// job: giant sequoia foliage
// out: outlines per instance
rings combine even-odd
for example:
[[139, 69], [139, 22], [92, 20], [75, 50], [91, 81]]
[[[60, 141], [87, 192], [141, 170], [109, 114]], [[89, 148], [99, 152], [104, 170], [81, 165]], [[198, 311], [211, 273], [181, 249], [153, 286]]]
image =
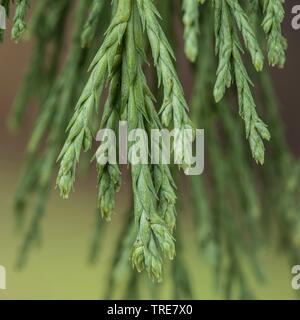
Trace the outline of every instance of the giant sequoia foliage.
[[[128, 298], [133, 294], [129, 287], [141, 281], [136, 272], [145, 271], [155, 283], [162, 281], [171, 284], [170, 297], [179, 298], [194, 297], [193, 282], [189, 276], [189, 260], [182, 246], [183, 234], [179, 225], [186, 223], [180, 217], [187, 215], [195, 222], [197, 237], [197, 252], [212, 268], [216, 286], [227, 297], [239, 296], [245, 298], [251, 295], [247, 274], [250, 268], [259, 281], [263, 276], [258, 257], [261, 248], [275, 238], [279, 247], [293, 263], [299, 257], [299, 164], [288, 149], [279, 110], [269, 74], [269, 67], [284, 67], [287, 44], [281, 30], [284, 13], [283, 0], [165, 0], [161, 1], [149, 0], [62, 0], [58, 1], [0, 0], [9, 15], [13, 14], [11, 36], [13, 40], [30, 39], [35, 43], [22, 86], [11, 109], [9, 124], [13, 130], [19, 129], [30, 101], [34, 98], [39, 102], [39, 110], [27, 148], [27, 156], [14, 202], [17, 222], [21, 228], [27, 215], [31, 219], [19, 252], [18, 266], [24, 266], [35, 239], [39, 235], [49, 193], [54, 188], [51, 177], [57, 175], [56, 184], [63, 198], [71, 198], [78, 166], [84, 152], [91, 158], [94, 137], [99, 128], [108, 128], [117, 131], [119, 121], [126, 120], [130, 129], [142, 128], [148, 132], [156, 128], [178, 129], [179, 134], [174, 138], [174, 148], [180, 148], [186, 128], [204, 128], [206, 144], [206, 168], [203, 175], [183, 178], [177, 174], [179, 168], [162, 164], [136, 164], [127, 168], [131, 175], [132, 205], [126, 217], [111, 269], [108, 297]], [[114, 224], [115, 212], [115, 196], [123, 184], [119, 165], [96, 165], [98, 173], [98, 213], [90, 260], [95, 261], [98, 255], [104, 221], [98, 222], [102, 218]], [[175, 49], [179, 35], [172, 30], [176, 24], [181, 26], [186, 56], [190, 61], [194, 79], [193, 98], [187, 103], [178, 71]], [[181, 195], [192, 197], [188, 211], [182, 209]], [[62, 54], [69, 37], [66, 28], [69, 22], [72, 35], [66, 58]], [[35, 208], [27, 208], [30, 197], [35, 199]], [[183, 180], [189, 186], [188, 193], [180, 186]], [[152, 285], [152, 295], [156, 296], [156, 285]], [[185, 169], [184, 155], [180, 162]], [[182, 22], [175, 20], [180, 14]]]

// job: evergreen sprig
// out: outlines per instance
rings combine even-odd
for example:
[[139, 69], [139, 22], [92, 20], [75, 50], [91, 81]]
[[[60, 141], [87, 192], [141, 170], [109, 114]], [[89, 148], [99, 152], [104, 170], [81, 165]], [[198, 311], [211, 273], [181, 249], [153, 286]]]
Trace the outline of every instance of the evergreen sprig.
[[[167, 256], [171, 259], [173, 259], [175, 252], [174, 240], [164, 220], [165, 216], [160, 215], [157, 205], [157, 196], [155, 188], [156, 176], [152, 176], [151, 169], [147, 164], [133, 164], [131, 168], [134, 199], [134, 205], [135, 219], [138, 226], [137, 238], [133, 246], [132, 261], [137, 270], [141, 272], [145, 268], [152, 279], [160, 281], [162, 277], [162, 254]], [[122, 104], [126, 109], [130, 130], [137, 128], [146, 129], [149, 121], [151, 122], [150, 114], [154, 118], [156, 113], [152, 103], [152, 96], [146, 82], [142, 69], [142, 63], [145, 56], [144, 50], [142, 23], [134, 4], [127, 32], [122, 84], [123, 98]], [[151, 109], [147, 117], [147, 108]], [[158, 198], [162, 200], [160, 194]], [[148, 144], [145, 140], [144, 145]]]
[[[193, 196], [187, 211], [178, 206], [178, 192], [172, 176], [172, 167], [162, 164], [132, 164], [130, 168], [134, 203], [126, 217], [126, 225], [122, 234], [116, 231], [104, 238], [102, 232], [106, 225], [97, 220], [90, 258], [95, 263], [98, 255], [111, 256], [105, 268], [112, 271], [106, 282], [109, 286], [108, 298], [138, 298], [142, 286], [150, 297], [161, 297], [165, 288], [171, 298], [197, 298], [200, 278], [196, 263], [198, 255], [203, 253], [213, 269], [214, 282], [226, 298], [251, 298], [245, 260], [258, 280], [262, 277], [256, 256], [259, 248], [273, 238], [294, 265], [299, 259], [298, 249], [299, 243], [299, 162], [291, 155], [285, 140], [274, 92], [266, 71], [257, 76], [257, 72], [251, 73], [272, 132], [268, 152], [271, 157], [256, 175], [243, 143], [242, 128], [231, 111], [232, 99], [224, 94], [235, 83], [240, 114], [245, 123], [246, 133], [255, 160], [262, 164], [264, 160], [264, 140], [269, 140], [270, 135], [266, 125], [259, 117], [252, 91], [252, 82], [247, 72], [244, 51], [249, 54], [255, 69], [260, 72], [265, 62], [260, 47], [267, 48], [269, 64], [283, 66], [286, 46], [281, 29], [284, 14], [282, 0], [213, 0], [213, 7], [209, 1], [183, 0], [182, 7], [186, 56], [195, 63], [195, 87], [192, 103], [193, 119], [197, 126], [206, 129], [208, 173], [192, 179], [190, 186]], [[59, 152], [61, 162], [57, 182], [63, 197], [67, 197], [73, 188], [76, 167], [82, 150], [90, 151], [95, 128], [112, 129], [118, 134], [118, 120], [126, 120], [131, 129], [144, 128], [149, 136], [151, 129], [180, 129], [174, 143], [177, 153], [182, 154], [182, 128], [192, 128], [187, 112], [187, 104], [176, 70], [177, 65], [171, 45], [175, 32], [172, 32], [172, 15], [176, 15], [178, 8], [172, 0], [156, 2], [152, 0], [92, 1], [40, 0], [35, 2], [28, 26], [28, 35], [35, 40], [32, 58], [21, 89], [14, 105], [10, 124], [16, 129], [20, 126], [29, 103], [34, 97], [40, 106], [34, 128], [27, 147], [27, 156], [15, 200], [15, 209], [19, 226], [24, 227], [25, 218], [30, 218], [19, 253], [18, 266], [23, 266], [33, 245], [40, 239], [41, 225], [46, 203], [51, 190], [51, 179]], [[97, 163], [98, 179], [98, 206], [104, 219], [111, 220], [115, 210], [115, 196], [121, 185], [121, 173], [118, 165]], [[17, 8], [13, 31], [17, 41], [25, 31], [28, 1], [0, 0], [8, 10], [10, 2], [15, 3]], [[66, 63], [61, 57], [67, 35], [64, 27], [69, 20], [72, 39]], [[130, 260], [137, 271], [146, 270], [152, 280], [159, 281], [164, 277], [164, 286], [150, 285], [130, 267]], [[150, 90], [152, 84], [147, 82], [149, 70], [157, 73], [158, 89]], [[101, 116], [97, 113], [104, 87], [107, 87], [107, 96]], [[35, 198], [33, 215], [24, 214], [31, 196]], [[107, 12], [112, 12], [110, 24], [103, 37]], [[153, 59], [155, 68], [145, 68], [149, 54]], [[111, 241], [111, 236], [118, 240], [113, 247], [99, 244]], [[87, 63], [91, 58], [90, 77], [86, 82]], [[74, 3], [78, 4], [73, 19], [69, 19]], [[217, 58], [213, 55], [214, 27]], [[178, 212], [181, 219], [174, 235]], [[191, 237], [196, 230], [198, 243]], [[158, 142], [157, 148], [162, 151], [162, 143]], [[211, 93], [221, 106], [216, 105]], [[196, 228], [185, 228], [190, 223]], [[175, 260], [171, 265], [166, 258]], [[166, 19], [160, 22], [160, 15]], [[218, 66], [215, 80], [216, 62]]]
[[82, 47], [86, 47], [90, 45], [91, 44], [93, 39], [96, 32], [99, 21], [99, 17], [102, 11], [104, 4], [104, 0], [93, 0], [93, 2], [91, 10], [88, 18], [84, 26], [81, 38]]
[[[113, 213], [115, 209], [115, 200], [116, 192], [120, 189], [121, 181], [121, 175], [119, 167], [117, 164], [112, 164], [108, 163], [104, 165], [97, 163], [98, 177], [98, 207], [100, 208], [102, 215], [105, 219], [110, 220]], [[101, 128], [106, 129], [114, 130], [115, 133], [118, 129], [118, 121], [120, 118], [119, 111], [120, 113], [120, 96], [119, 92], [121, 83], [121, 71], [118, 67], [116, 71], [112, 76], [110, 88], [107, 101], [103, 111]], [[108, 157], [109, 150], [106, 150], [106, 153], [101, 155], [101, 157]], [[99, 158], [96, 159], [99, 161]]]
[[[61, 161], [57, 182], [63, 197], [67, 197], [71, 191], [75, 178], [75, 169], [82, 147], [85, 151], [91, 148], [91, 139], [92, 135], [91, 120], [99, 104], [99, 98], [106, 79], [110, 82], [110, 88], [102, 117], [101, 128], [107, 128], [116, 130], [117, 122], [120, 118], [128, 121], [129, 129], [149, 129], [149, 125], [159, 128], [161, 127], [159, 118], [153, 105], [153, 98], [142, 70], [145, 59], [145, 45], [143, 39], [143, 18], [135, 3], [130, 0], [126, 0], [118, 3], [115, 15], [107, 32], [103, 43], [91, 65], [91, 76], [80, 98], [69, 126], [69, 135], [59, 157]], [[153, 280], [160, 280], [162, 276], [162, 262], [164, 254], [172, 259], [175, 253], [175, 246], [172, 234], [175, 224], [175, 201], [174, 184], [166, 166], [161, 166], [153, 169], [153, 176], [151, 166], [144, 164], [132, 164], [131, 169], [133, 183], [135, 220], [138, 226], [137, 239], [133, 247], [132, 260], [139, 272], [145, 268]], [[98, 164], [99, 204], [103, 217], [109, 220], [114, 210], [114, 203], [115, 195], [120, 185], [120, 172], [118, 166], [109, 164], [103, 165]], [[170, 47], [165, 55], [168, 60], [163, 62], [161, 58], [159, 59], [163, 73], [163, 85], [167, 84], [166, 79], [171, 80], [170, 71], [175, 75], [175, 71], [173, 65], [166, 70], [166, 65], [170, 59]], [[177, 106], [175, 110], [179, 116], [187, 119], [186, 113]], [[164, 35], [159, 25], [158, 26], [160, 33], [159, 37], [165, 39]], [[180, 99], [183, 100], [183, 93], [180, 86]], [[166, 50], [166, 42], [162, 48]], [[179, 88], [179, 82], [174, 84]], [[148, 33], [149, 40], [151, 44], [151, 38]]]
[[158, 83], [163, 85], [163, 91], [164, 95], [163, 104], [160, 111], [163, 125], [172, 128], [177, 129], [174, 139], [174, 146], [176, 158], [174, 163], [181, 163], [184, 167], [189, 165], [189, 159], [185, 158], [186, 154], [183, 150], [183, 146], [185, 135], [187, 131], [186, 129], [194, 129], [187, 114], [187, 106], [182, 87], [173, 64], [174, 54], [172, 49], [158, 21], [159, 13], [156, 9], [152, 0], [138, 0], [137, 2], [143, 26], [147, 33], [158, 78]]
[[262, 24], [263, 29], [267, 36], [268, 57], [270, 65], [275, 66], [283, 67], [285, 63], [285, 52], [287, 48], [287, 42], [282, 34], [282, 30], [281, 25], [283, 21], [284, 17], [284, 10], [283, 6], [284, 0], [262, 0], [263, 10], [264, 14], [264, 18]]
[[116, 68], [119, 68], [119, 63], [120, 55], [117, 54], [123, 37], [125, 33], [128, 21], [130, 17], [130, 4], [127, 0], [121, 2], [117, 12], [110, 26], [107, 31], [102, 45], [95, 57], [90, 67], [91, 75], [77, 104], [75, 112], [69, 124], [69, 134], [64, 146], [59, 156], [59, 160], [61, 161], [60, 168], [57, 180], [57, 184], [60, 189], [61, 194], [64, 198], [68, 198], [70, 192], [73, 186], [75, 180], [76, 164], [79, 160], [80, 155], [82, 148], [87, 152], [91, 147], [93, 134], [91, 124], [92, 119], [96, 112], [99, 105], [99, 96], [102, 91], [106, 77], [110, 77]]
[[[29, 27], [29, 36], [35, 40], [35, 43], [31, 58], [23, 79], [22, 85], [13, 103], [10, 114], [9, 121], [9, 125], [12, 130], [17, 131], [20, 127], [30, 101], [33, 97], [39, 99], [41, 106], [46, 101], [50, 89], [57, 72], [62, 48], [62, 40], [64, 33], [65, 20], [70, 8], [70, 4], [69, 0], [62, 0], [55, 4], [50, 0], [40, 0], [34, 10]], [[47, 5], [48, 11], [44, 10]]]
[[26, 18], [30, 2], [29, 0], [16, 0], [16, 10], [15, 15], [13, 20], [12, 35], [12, 39], [16, 41], [19, 41], [22, 35], [23, 34], [27, 27]]
[[[216, 51], [219, 57], [219, 63], [217, 71], [217, 77], [214, 92], [215, 99], [218, 103], [223, 97], [227, 88], [231, 86], [232, 82], [236, 83], [237, 88], [240, 114], [245, 123], [246, 136], [250, 144], [253, 157], [257, 163], [263, 164], [265, 151], [263, 140], [270, 140], [270, 134], [265, 124], [258, 115], [256, 109], [256, 105], [250, 88], [252, 84], [245, 67], [241, 56], [242, 48], [237, 31], [239, 29], [243, 37], [245, 45], [251, 55], [253, 64], [258, 71], [261, 71], [263, 64], [263, 57], [254, 33], [248, 21], [246, 14], [237, 1], [233, 0], [214, 0], [215, 10]], [[234, 25], [235, 20], [236, 26]]]
[[182, 5], [183, 13], [184, 11], [183, 17], [183, 21], [185, 29], [184, 28], [185, 51], [187, 57], [191, 62], [195, 62], [198, 54], [198, 50], [199, 30], [200, 32], [199, 25], [199, 11], [198, 7], [199, 1], [202, 5], [206, 0], [183, 0]]
[[[76, 11], [76, 23], [69, 55], [66, 64], [58, 77], [57, 81], [50, 90], [40, 110], [37, 123], [34, 129], [27, 147], [27, 159], [24, 166], [24, 173], [20, 183], [15, 201], [15, 205], [19, 227], [24, 225], [25, 212], [28, 202], [28, 197], [32, 192], [36, 197], [36, 203], [35, 210], [25, 234], [24, 239], [20, 248], [20, 252], [17, 263], [18, 267], [23, 267], [27, 260], [29, 252], [40, 231], [40, 224], [45, 211], [45, 205], [51, 189], [51, 180], [56, 158], [63, 141], [65, 128], [72, 104], [74, 101], [74, 95], [77, 91], [80, 84], [78, 81], [77, 76], [81, 69], [81, 65], [85, 60], [85, 55], [80, 46], [80, 36], [86, 13], [87, 5], [85, 0], [81, 0]], [[46, 148], [40, 153], [44, 136], [48, 137], [47, 138]], [[59, 20], [57, 22], [60, 27], [60, 33], [64, 31]], [[34, 14], [40, 15], [42, 12], [34, 12]], [[66, 0], [64, 5], [69, 4]]]
[[271, 137], [266, 125], [259, 117], [256, 110], [256, 106], [250, 88], [251, 82], [249, 79], [241, 58], [238, 45], [236, 43], [233, 49], [233, 54], [235, 61], [234, 67], [235, 79], [237, 85], [239, 105], [240, 107], [240, 114], [244, 121], [245, 122], [246, 136], [249, 141], [253, 157], [258, 163], [263, 164], [264, 162], [265, 149], [264, 145], [263, 140], [264, 139], [269, 141]]
[[[263, 68], [263, 63], [264, 58], [260, 48], [258, 42], [257, 38], [249, 22], [249, 19], [246, 13], [237, 0], [227, 0], [227, 3], [230, 8], [230, 12], [232, 16], [235, 20], [237, 26], [240, 31], [244, 41], [245, 46], [248, 50], [251, 56], [253, 64], [257, 71], [261, 71]], [[233, 32], [236, 33], [235, 29]]]

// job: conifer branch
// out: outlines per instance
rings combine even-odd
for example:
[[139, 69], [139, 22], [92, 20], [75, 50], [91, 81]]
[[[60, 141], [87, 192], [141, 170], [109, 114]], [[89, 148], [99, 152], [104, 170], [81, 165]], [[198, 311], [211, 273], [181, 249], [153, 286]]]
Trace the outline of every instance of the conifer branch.
[[187, 57], [191, 62], [195, 62], [198, 54], [198, 50], [199, 26], [199, 10], [198, 8], [199, 0], [182, 0], [183, 19], [184, 27], [185, 52]]
[[268, 58], [271, 66], [278, 66], [282, 68], [285, 63], [285, 52], [287, 48], [287, 40], [283, 37], [281, 25], [283, 21], [284, 17], [284, 10], [283, 6], [284, 0], [262, 0], [263, 7], [264, 17], [262, 24], [264, 31], [267, 36]]
[[12, 35], [12, 39], [16, 41], [16, 42], [19, 41], [27, 26], [26, 20], [27, 12], [29, 7], [30, 1], [28, 0], [16, 0], [16, 10], [15, 15], [13, 20]]
[[[133, 247], [132, 258], [133, 264], [139, 272], [145, 269], [153, 280], [160, 281], [162, 277], [163, 259], [162, 254], [168, 256], [171, 260], [175, 254], [175, 249], [174, 240], [163, 219], [158, 213], [157, 208], [156, 192], [149, 165], [145, 164], [133, 164], [131, 167], [133, 191], [134, 195], [134, 205], [135, 219], [138, 226], [137, 238]], [[127, 116], [129, 120], [129, 129], [139, 128], [146, 129], [147, 123], [147, 99], [153, 99], [149, 94], [150, 90], [148, 88], [142, 70], [142, 62], [144, 58], [144, 47], [142, 33], [142, 26], [138, 16], [138, 12], [133, 9], [127, 32], [125, 57], [122, 80], [126, 85], [122, 96], [128, 98], [122, 102], [127, 108]]]
[[233, 24], [233, 17], [243, 36], [245, 45], [249, 50], [254, 64], [257, 70], [261, 70], [263, 63], [263, 57], [254, 36], [250, 26], [247, 21], [246, 15], [239, 5], [237, 1], [229, 0], [215, 0], [215, 16], [216, 50], [219, 57], [219, 63], [217, 71], [217, 77], [214, 90], [214, 95], [217, 102], [221, 100], [225, 94], [226, 88], [230, 87], [234, 80], [237, 87], [239, 107], [239, 113], [245, 123], [246, 137], [249, 142], [253, 157], [257, 163], [263, 164], [265, 151], [263, 140], [270, 140], [270, 134], [265, 123], [259, 117], [256, 110], [256, 105], [250, 87], [252, 84], [245, 67], [241, 55], [242, 50], [237, 31]]
[[193, 129], [192, 124], [187, 114], [188, 107], [184, 95], [182, 87], [179, 80], [173, 63], [174, 57], [173, 51], [158, 21], [159, 14], [154, 5], [152, 0], [138, 0], [137, 2], [143, 27], [146, 30], [150, 44], [158, 78], [158, 83], [163, 85], [164, 99], [160, 112], [163, 126], [170, 127], [178, 130], [174, 140], [174, 147], [176, 150], [175, 154], [181, 155], [181, 158], [175, 159], [176, 163], [182, 163], [184, 167], [189, 163], [188, 159], [185, 159], [185, 151], [183, 153], [184, 129]]
[[93, 2], [91, 10], [88, 18], [83, 29], [83, 31], [81, 37], [81, 41], [82, 47], [86, 47], [90, 45], [91, 44], [97, 29], [98, 24], [101, 16], [100, 14], [103, 8], [105, 0], [93, 0]]
[[60, 168], [57, 180], [57, 184], [60, 188], [61, 194], [64, 198], [68, 198], [70, 192], [73, 186], [75, 180], [76, 164], [79, 160], [80, 155], [82, 148], [86, 151], [91, 148], [92, 140], [91, 118], [94, 116], [99, 105], [99, 95], [101, 95], [106, 78], [111, 76], [115, 70], [119, 65], [119, 55], [117, 54], [125, 32], [130, 15], [131, 5], [130, 0], [119, 2], [118, 10], [109, 27], [102, 45], [95, 57], [90, 67], [91, 75], [87, 83], [77, 104], [74, 115], [71, 120], [69, 126], [69, 135], [61, 152], [59, 158], [60, 162]]

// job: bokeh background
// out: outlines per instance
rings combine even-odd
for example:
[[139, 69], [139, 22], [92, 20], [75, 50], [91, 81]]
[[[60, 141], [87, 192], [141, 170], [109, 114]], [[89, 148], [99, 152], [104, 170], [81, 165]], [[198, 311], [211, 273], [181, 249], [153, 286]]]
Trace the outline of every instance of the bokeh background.
[[[76, 182], [76, 190], [69, 201], [62, 201], [54, 187], [43, 223], [41, 241], [31, 255], [27, 267], [21, 271], [16, 270], [15, 263], [19, 245], [23, 236], [15, 229], [12, 201], [22, 165], [26, 143], [37, 107], [33, 104], [26, 116], [23, 129], [15, 136], [7, 129], [6, 121], [9, 110], [21, 81], [31, 50], [31, 43], [13, 44], [7, 33], [5, 44], [0, 45], [0, 209], [0, 264], [7, 268], [7, 291], [0, 291], [0, 299], [98, 299], [104, 297], [107, 288], [110, 265], [117, 242], [118, 228], [122, 227], [123, 214], [131, 198], [125, 184], [118, 200], [118, 214], [112, 223], [105, 226], [100, 250], [102, 254], [97, 265], [92, 266], [87, 263], [88, 250], [95, 221], [96, 191], [96, 174], [94, 170], [80, 175]], [[291, 7], [299, 1], [287, 1], [286, 6], [285, 34], [288, 38], [289, 48], [285, 70], [272, 71], [275, 86], [281, 106], [288, 142], [295, 155], [300, 155], [300, 110], [299, 106], [300, 96], [299, 84], [300, 74], [300, 31], [293, 30], [291, 26]], [[266, 276], [265, 282], [260, 284], [253, 282], [254, 291], [258, 299], [292, 299], [297, 298], [296, 292], [291, 288], [291, 268], [284, 257], [278, 256], [274, 248], [268, 248], [262, 255], [262, 261]], [[188, 267], [190, 279], [199, 279], [194, 289], [196, 296], [200, 299], [218, 299], [222, 297], [221, 293], [215, 291], [209, 268], [200, 258], [193, 258]], [[180, 225], [185, 229], [184, 246], [189, 249], [189, 254], [194, 257], [193, 253], [195, 240], [191, 231], [193, 225], [189, 218], [188, 208], [180, 214], [185, 216], [185, 223]], [[188, 97], [191, 92], [190, 66], [179, 53], [178, 55], [181, 75]], [[164, 288], [162, 287], [160, 298], [164, 298]], [[144, 297], [148, 298], [145, 290]]]

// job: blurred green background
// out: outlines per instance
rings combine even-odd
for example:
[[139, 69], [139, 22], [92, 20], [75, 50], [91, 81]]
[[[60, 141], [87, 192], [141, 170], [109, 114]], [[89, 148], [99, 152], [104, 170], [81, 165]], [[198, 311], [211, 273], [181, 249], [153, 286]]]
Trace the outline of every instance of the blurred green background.
[[[122, 192], [118, 200], [119, 212], [112, 223], [105, 226], [100, 250], [101, 254], [98, 264], [93, 267], [87, 263], [88, 250], [95, 221], [96, 189], [96, 175], [94, 171], [86, 175], [82, 175], [76, 182], [76, 190], [69, 201], [63, 201], [54, 189], [42, 225], [41, 241], [31, 255], [27, 267], [21, 271], [16, 270], [15, 265], [18, 249], [23, 236], [16, 230], [12, 205], [12, 200], [21, 168], [25, 147], [35, 110], [34, 104], [26, 116], [25, 126], [20, 134], [15, 136], [8, 132], [5, 122], [9, 109], [21, 80], [31, 49], [31, 44], [13, 44], [7, 36], [5, 45], [0, 46], [0, 173], [0, 265], [6, 266], [7, 276], [7, 290], [0, 290], [0, 299], [95, 299], [104, 298], [108, 284], [108, 276], [119, 232], [122, 227], [124, 212], [130, 200], [130, 195], [126, 193], [127, 187], [123, 186]], [[297, 105], [300, 100], [297, 80], [300, 69], [299, 55], [300, 51], [299, 42], [300, 32], [292, 31], [290, 25], [290, 8], [287, 8], [287, 16], [285, 26], [290, 45], [286, 70], [274, 72], [275, 85], [283, 107], [282, 113], [287, 126], [287, 136], [291, 147], [296, 154], [300, 154], [299, 123], [300, 110]], [[264, 283], [258, 284], [253, 280], [252, 285], [257, 299], [297, 299], [296, 293], [291, 287], [291, 267], [284, 257], [278, 256], [274, 248], [268, 248], [260, 254], [266, 277]], [[184, 218], [184, 223], [179, 223], [184, 230], [184, 250], [188, 264], [189, 277], [193, 284], [194, 295], [200, 299], [218, 299], [223, 296], [214, 289], [211, 271], [201, 256], [195, 255], [196, 249], [192, 222], [189, 218], [188, 208], [180, 213]], [[184, 64], [182, 76], [189, 95], [190, 80], [187, 74], [188, 65]], [[160, 286], [160, 298], [167, 297], [168, 288], [167, 284]], [[147, 290], [141, 284], [142, 297], [147, 298]]]
[[[100, 250], [101, 254], [98, 265], [90, 266], [87, 262], [89, 245], [94, 222], [95, 192], [91, 186], [89, 179], [80, 179], [77, 183], [77, 188], [70, 201], [64, 201], [59, 198], [57, 192], [53, 192], [43, 224], [42, 233], [42, 241], [32, 253], [26, 268], [20, 272], [15, 269], [16, 255], [21, 238], [14, 226], [14, 217], [11, 207], [12, 197], [16, 184], [18, 171], [14, 160], [0, 163], [2, 167], [0, 189], [1, 197], [0, 252], [0, 263], [6, 267], [7, 273], [7, 291], [0, 291], [0, 299], [95, 299], [104, 298], [107, 288], [110, 263], [113, 257], [118, 231], [122, 224], [122, 210], [119, 205], [119, 215], [103, 230], [104, 234]], [[278, 255], [270, 248], [262, 253], [261, 259], [266, 276], [265, 282], [258, 285], [253, 279], [252, 285], [257, 299], [289, 299], [296, 298], [295, 292], [291, 287], [291, 266], [286, 265], [286, 259]], [[189, 219], [184, 219], [184, 223], [179, 223], [184, 230], [184, 244], [186, 259], [188, 266], [189, 276], [194, 284], [194, 294], [200, 299], [218, 299], [223, 296], [214, 289], [210, 270], [200, 256], [193, 254], [196, 250], [193, 226]], [[167, 297], [161, 288], [161, 298]], [[119, 199], [119, 203], [126, 203], [126, 199]], [[147, 298], [146, 290], [142, 295]], [[185, 215], [189, 212], [185, 211], [181, 213]]]

